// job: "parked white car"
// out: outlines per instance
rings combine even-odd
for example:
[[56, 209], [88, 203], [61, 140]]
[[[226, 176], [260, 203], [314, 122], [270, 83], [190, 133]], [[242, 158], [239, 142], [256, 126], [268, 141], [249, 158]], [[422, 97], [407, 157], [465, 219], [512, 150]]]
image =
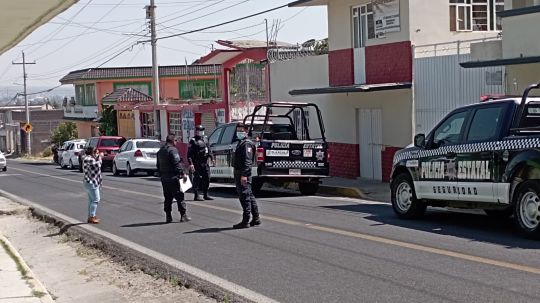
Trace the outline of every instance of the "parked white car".
[[123, 144], [114, 159], [112, 168], [113, 174], [117, 176], [122, 172], [125, 172], [128, 176], [132, 176], [137, 172], [144, 171], [151, 177], [157, 170], [156, 166], [157, 160], [157, 153], [161, 146], [161, 141], [149, 139], [130, 139]]
[[65, 168], [74, 169], [80, 165], [79, 160], [79, 154], [84, 152], [84, 147], [86, 143], [86, 140], [77, 140], [75, 141], [70, 141], [63, 152], [61, 157], [59, 157], [60, 167]]
[[7, 171], [7, 161], [3, 153], [0, 150], [0, 170], [4, 172]]

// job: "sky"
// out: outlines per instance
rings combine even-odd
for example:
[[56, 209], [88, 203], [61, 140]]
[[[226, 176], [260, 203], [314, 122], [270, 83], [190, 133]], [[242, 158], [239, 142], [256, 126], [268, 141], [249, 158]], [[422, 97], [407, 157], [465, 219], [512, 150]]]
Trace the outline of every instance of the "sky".
[[[147, 40], [148, 28], [144, 6], [149, 4], [150, 0], [82, 0], [38, 29], [15, 47], [0, 56], [0, 86], [19, 86], [23, 83], [21, 65], [12, 66], [12, 61], [22, 61], [21, 51], [25, 52], [27, 61], [38, 63], [27, 67], [28, 81], [29, 87], [53, 87], [59, 84], [58, 80], [70, 71], [98, 66], [124, 50], [129, 49], [103, 66], [151, 66], [151, 48], [149, 43], [137, 43], [138, 40]], [[214, 41], [219, 40], [266, 40], [266, 30], [264, 19], [268, 19], [270, 30], [280, 20], [277, 40], [292, 43], [301, 43], [310, 39], [322, 39], [327, 37], [327, 26], [326, 7], [287, 8], [206, 31], [158, 41], [158, 65], [178, 65], [192, 62], [208, 53], [213, 48], [221, 48]], [[157, 29], [158, 37], [193, 30], [231, 20], [292, 2], [292, 0], [156, 0]]]

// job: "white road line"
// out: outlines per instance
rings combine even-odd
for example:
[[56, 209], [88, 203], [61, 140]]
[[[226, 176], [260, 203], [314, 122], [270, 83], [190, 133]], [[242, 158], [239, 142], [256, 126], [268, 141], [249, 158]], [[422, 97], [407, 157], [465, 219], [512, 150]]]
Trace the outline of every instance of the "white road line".
[[[364, 240], [396, 247], [405, 248], [416, 251], [468, 261], [475, 263], [483, 264], [512, 270], [540, 275], [540, 268], [523, 265], [514, 263], [476, 256], [458, 252], [408, 242], [357, 232], [313, 224], [309, 226], [305, 223], [293, 220], [272, 216], [264, 216], [264, 220], [280, 223], [291, 226], [301, 227], [326, 233]], [[238, 213], [238, 210], [228, 208], [215, 205], [198, 203], [190, 203], [190, 205], [195, 205], [201, 207], [218, 210], [231, 213]], [[159, 197], [154, 195], [111, 187], [103, 186], [105, 188], [128, 193], [153, 197]], [[82, 182], [65, 178], [19, 169], [14, 169], [16, 170], [73, 182]]]
[[17, 176], [21, 176], [21, 174], [4, 174], [0, 173], [0, 177], [4, 177]]
[[[279, 302], [266, 296], [224, 279], [183, 262], [143, 246], [108, 232], [102, 230], [90, 225], [80, 225], [79, 227], [87, 230], [93, 233], [109, 239], [120, 244], [165, 263], [199, 279], [206, 281], [223, 289], [254, 302], [269, 303], [279, 303]], [[0, 190], [0, 195], [6, 197], [11, 200], [20, 202], [34, 208], [40, 209], [52, 215], [57, 217], [66, 222], [73, 224], [82, 223], [80, 221], [33, 202], [7, 192]]]

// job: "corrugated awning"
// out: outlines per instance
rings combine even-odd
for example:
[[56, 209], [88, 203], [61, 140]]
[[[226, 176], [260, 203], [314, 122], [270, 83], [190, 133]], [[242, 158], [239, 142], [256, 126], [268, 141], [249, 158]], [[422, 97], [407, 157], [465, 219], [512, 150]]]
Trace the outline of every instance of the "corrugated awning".
[[16, 45], [39, 27], [44, 24], [79, 1], [77, 0], [12, 0], [8, 1], [2, 1], [2, 9], [0, 9], [0, 55]]
[[403, 83], [385, 83], [381, 84], [361, 85], [346, 86], [332, 87], [316, 88], [302, 89], [292, 90], [288, 93], [293, 96], [302, 95], [330, 94], [339, 93], [371, 92], [380, 91], [391, 90], [404, 89], [408, 89], [412, 87], [412, 82], [405, 82]]
[[481, 67], [500, 66], [516, 65], [525, 64], [536, 63], [540, 63], [540, 56], [534, 56], [530, 57], [524, 57], [505, 59], [488, 60], [482, 61], [475, 61], [463, 62], [459, 65], [464, 68], [477, 68]]

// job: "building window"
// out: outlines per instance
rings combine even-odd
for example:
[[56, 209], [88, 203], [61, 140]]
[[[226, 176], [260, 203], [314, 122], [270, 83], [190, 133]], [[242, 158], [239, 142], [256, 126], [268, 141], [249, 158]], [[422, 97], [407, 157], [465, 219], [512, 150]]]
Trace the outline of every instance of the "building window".
[[153, 95], [152, 94], [152, 90], [151, 89], [152, 87], [150, 82], [135, 82], [131, 83], [115, 83], [113, 84], [114, 90], [125, 88], [131, 88], [136, 90], [149, 96]]
[[504, 0], [449, 0], [450, 4], [450, 31], [497, 31], [501, 30], [501, 24], [499, 19], [496, 14], [504, 9]]
[[155, 136], [155, 131], [154, 114], [151, 112], [148, 113], [145, 112], [141, 113], [141, 134], [143, 138], [150, 138]]
[[81, 104], [84, 106], [96, 106], [97, 104], [96, 98], [95, 85], [93, 84], [87, 84], [89, 85], [85, 85], [85, 98], [83, 103]]
[[360, 48], [365, 47], [366, 41], [369, 39], [375, 39], [375, 26], [373, 10], [373, 6], [371, 3], [364, 5], [352, 7], [353, 36], [353, 42], [354, 48]]
[[76, 104], [70, 104], [73, 105], [81, 105], [85, 103], [86, 96], [85, 95], [85, 86], [83, 85], [76, 85], [75, 88], [75, 90]]
[[181, 113], [177, 112], [172, 112], [174, 113], [169, 113], [169, 134], [173, 135], [180, 141], [181, 141], [182, 133], [182, 128]]
[[218, 91], [217, 89], [218, 85], [218, 81], [213, 79], [206, 80], [179, 80], [180, 95], [181, 99], [210, 99], [218, 97]]

